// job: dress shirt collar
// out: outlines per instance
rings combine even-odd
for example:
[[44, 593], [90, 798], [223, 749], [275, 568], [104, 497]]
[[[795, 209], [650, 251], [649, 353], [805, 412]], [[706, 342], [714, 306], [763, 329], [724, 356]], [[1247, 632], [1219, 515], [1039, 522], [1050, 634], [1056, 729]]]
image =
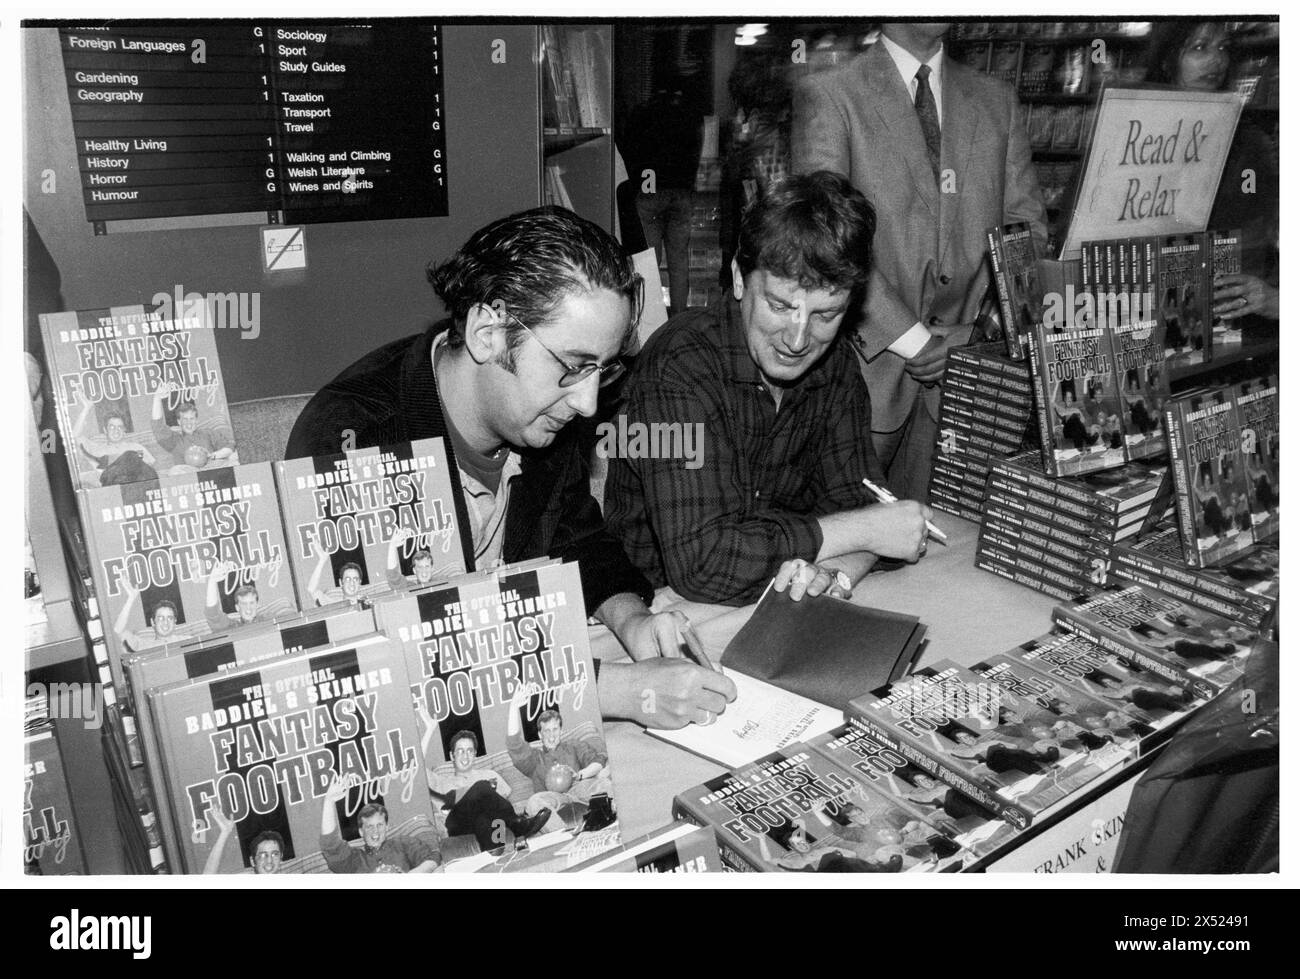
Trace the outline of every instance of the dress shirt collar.
[[[901, 76], [910, 100], [915, 104], [916, 84], [916, 74], [921, 65], [920, 61], [900, 45], [881, 34], [880, 41], [892, 59]], [[931, 68], [929, 86], [934, 99], [938, 117], [942, 126], [943, 113], [942, 84], [943, 65], [945, 50], [942, 44], [935, 55], [926, 62]]]

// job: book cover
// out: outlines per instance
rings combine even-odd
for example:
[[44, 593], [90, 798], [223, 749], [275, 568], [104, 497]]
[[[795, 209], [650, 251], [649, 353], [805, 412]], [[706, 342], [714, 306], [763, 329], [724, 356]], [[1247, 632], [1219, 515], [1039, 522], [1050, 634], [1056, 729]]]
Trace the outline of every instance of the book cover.
[[1030, 225], [1024, 221], [996, 228], [990, 228], [987, 232], [994, 272], [994, 280], [998, 295], [1009, 355], [1016, 360], [1023, 359], [1025, 352], [1025, 335], [1042, 316], [1043, 296], [1037, 269], [1038, 254]]
[[1051, 91], [1055, 61], [1055, 49], [1049, 45], [1026, 44], [1023, 54], [1018, 86], [1019, 94], [1023, 96], [1045, 94]]
[[[1022, 45], [1018, 42], [1001, 42], [993, 45], [988, 68], [988, 74], [1004, 81], [1013, 87], [1017, 84]], [[1042, 106], [1035, 106], [1035, 114]]]
[[326, 649], [309, 651], [154, 690], [150, 696], [170, 802], [184, 831], [180, 840], [185, 873], [203, 870], [218, 840], [218, 823], [213, 814], [217, 807], [235, 827], [217, 862], [217, 872], [237, 872], [249, 865], [251, 842], [265, 830], [276, 831], [283, 841], [282, 856], [287, 861], [320, 852], [322, 812], [333, 779], [342, 778], [350, 784], [346, 796], [334, 805], [344, 841], [358, 838], [359, 810], [368, 803], [384, 805], [391, 829], [432, 814], [420, 756], [404, 658], [397, 644], [377, 635]]
[[52, 725], [42, 725], [24, 735], [23, 864], [25, 873], [43, 875], [75, 875], [87, 872], [80, 833], [77, 826], [61, 750]]
[[956, 790], [936, 780], [902, 755], [857, 726], [846, 724], [807, 741], [807, 748], [824, 756], [842, 768], [848, 768], [877, 791], [889, 796], [894, 803], [924, 818], [977, 857], [985, 857], [1005, 847], [1016, 835], [1014, 828], [991, 811]]
[[270, 463], [258, 463], [162, 476], [153, 480], [88, 489], [79, 498], [105, 630], [113, 683], [119, 691], [128, 688], [120, 660], [127, 653], [269, 620], [297, 609]]
[[186, 304], [182, 318], [168, 318], [163, 312], [138, 305], [40, 315], [40, 320], [56, 416], [74, 486], [82, 489], [123, 484], [237, 465], [238, 460], [214, 334], [215, 318], [204, 303]]
[[[1053, 633], [1030, 640], [1009, 651], [1008, 656], [1019, 659], [1033, 669], [1118, 709], [1135, 721], [1134, 729], [1142, 739], [1142, 751], [1148, 750], [1167, 736], [1168, 730], [1204, 701], [1177, 684], [1169, 683], [1131, 660], [1115, 654], [1076, 633]], [[1148, 725], [1154, 734], [1145, 733], [1138, 725]]]
[[[461, 805], [464, 791], [476, 781], [489, 781], [516, 814], [499, 817], [518, 838], [523, 819], [550, 810], [541, 835], [531, 841], [528, 854], [503, 853], [500, 861], [464, 867], [477, 872], [567, 869], [619, 844], [613, 776], [604, 739], [580, 576], [576, 563], [534, 563], [530, 566], [471, 573], [445, 583], [383, 597], [374, 607], [377, 626], [394, 640], [405, 656], [418, 732], [417, 745], [441, 814], [458, 835], [476, 834], [483, 853], [496, 852], [507, 839], [478, 802]], [[607, 812], [610, 818], [597, 825], [597, 815]], [[473, 748], [467, 755], [456, 748], [468, 744]]]
[[150, 690], [221, 673], [259, 662], [374, 634], [374, 615], [368, 610], [334, 611], [331, 615], [287, 616], [281, 621], [251, 624], [182, 644], [171, 644], [128, 655], [123, 661], [131, 703], [156, 806], [158, 821], [169, 865], [181, 866], [180, 837], [187, 829], [177, 824], [169, 803], [149, 694]]
[[696, 874], [725, 872], [713, 829], [678, 820], [667, 826], [621, 845], [610, 852], [593, 858], [572, 868], [572, 873]]
[[1053, 623], [1079, 634], [1179, 686], [1201, 696], [1211, 697], [1242, 674], [1242, 661], [1248, 655], [1255, 634], [1248, 628], [1156, 591], [1139, 586], [1130, 586], [1057, 607], [1053, 612]]
[[1057, 752], [1057, 782], [1068, 794], [1079, 791], [1105, 773], [1129, 762], [1139, 754], [1144, 736], [1154, 733], [1152, 729], [1115, 705], [1030, 668], [1014, 656], [1003, 653], [989, 657], [972, 666], [972, 671], [1006, 693], [1018, 697], [1022, 705], [1020, 713], [1037, 749]]
[[796, 745], [757, 760], [749, 765], [681, 793], [674, 800], [674, 817], [714, 827], [723, 857], [733, 869], [778, 872], [849, 872], [872, 873], [935, 872], [958, 870], [968, 855], [951, 837], [925, 819], [870, 788], [868, 783], [803, 745]]
[[1239, 384], [1234, 389], [1237, 406], [1238, 422], [1241, 429], [1241, 451], [1243, 459], [1253, 535], [1256, 541], [1264, 541], [1280, 531], [1279, 504], [1280, 459], [1279, 452], [1279, 391], [1276, 377], [1253, 378]]
[[1110, 347], [1104, 330], [1092, 329], [1050, 332], [1040, 325], [1030, 332], [1030, 362], [1035, 380], [1042, 455], [1045, 469], [1052, 476], [1072, 475], [1120, 466], [1126, 461], [1126, 425]]
[[459, 492], [459, 480], [450, 469], [441, 437], [377, 448], [369, 447], [334, 454], [276, 462], [276, 473], [289, 548], [289, 559], [304, 607], [365, 603], [391, 590], [430, 584], [463, 572], [465, 568], [452, 491]]
[[1023, 721], [1018, 698], [1000, 693], [972, 672], [945, 660], [922, 668], [895, 684], [884, 698], [855, 698], [848, 711], [849, 719], [941, 781], [957, 789], [1020, 829], [1030, 826], [1035, 816], [1061, 800], [1066, 793], [1055, 782], [1054, 764], [1059, 752], [1037, 748]]
[[1149, 459], [1164, 454], [1167, 448], [1163, 424], [1164, 406], [1170, 395], [1170, 381], [1166, 359], [1162, 325], [1155, 319], [1123, 317], [1109, 332], [1113, 360], [1119, 377], [1124, 416], [1127, 420], [1126, 433], [1128, 457], [1133, 460]]
[[1166, 427], [1176, 500], [1175, 508], [1183, 541], [1185, 561], [1189, 566], [1210, 567], [1250, 547], [1254, 543], [1249, 497], [1249, 475], [1241, 447], [1242, 432], [1234, 396], [1229, 388], [1208, 388], [1191, 391], [1170, 399], [1166, 405]]
[[[1238, 274], [1242, 272], [1242, 234], [1240, 228], [1226, 231], [1211, 230], [1207, 233], [1210, 254], [1209, 265], [1209, 274], [1211, 290], [1211, 307], [1213, 286], [1218, 277], [1223, 275]], [[1239, 339], [1241, 335], [1239, 323], [1229, 322], [1215, 315], [1212, 321], [1212, 331], [1215, 343], [1227, 342], [1230, 336]]]
[[1157, 317], [1164, 328], [1166, 356], [1187, 362], [1208, 360], [1211, 330], [1209, 283], [1207, 272], [1206, 238], [1203, 232], [1164, 236], [1157, 239], [1155, 292]]

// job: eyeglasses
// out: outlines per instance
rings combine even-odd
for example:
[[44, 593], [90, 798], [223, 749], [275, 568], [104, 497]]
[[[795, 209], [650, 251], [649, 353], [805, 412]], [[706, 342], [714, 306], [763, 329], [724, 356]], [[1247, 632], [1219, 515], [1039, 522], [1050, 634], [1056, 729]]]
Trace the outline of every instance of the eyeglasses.
[[599, 373], [599, 387], [606, 387], [622, 376], [626, 369], [626, 365], [621, 359], [616, 359], [603, 366], [593, 362], [577, 366], [572, 365], [556, 353], [535, 334], [528, 326], [507, 310], [502, 310], [505, 314], [530, 335], [564, 370], [558, 381], [559, 386], [566, 388], [574, 386], [584, 381], [594, 373]]

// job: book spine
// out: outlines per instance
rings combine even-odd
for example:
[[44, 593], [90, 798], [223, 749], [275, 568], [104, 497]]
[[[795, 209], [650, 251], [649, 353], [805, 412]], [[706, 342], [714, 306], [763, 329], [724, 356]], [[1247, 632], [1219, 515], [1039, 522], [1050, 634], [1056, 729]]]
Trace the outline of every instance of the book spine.
[[1242, 608], [1201, 593], [1153, 572], [1148, 568], [1125, 562], [1113, 563], [1114, 576], [1125, 584], [1136, 584], [1170, 596], [1191, 605], [1254, 628], [1258, 625], [1259, 617]]
[[672, 806], [672, 818], [705, 828], [713, 828], [717, 843], [719, 855], [726, 869], [735, 872], [756, 872], [765, 869], [755, 863], [751, 857], [742, 850], [731, 843], [729, 837], [706, 816], [682, 796], [676, 796]]
[[1017, 584], [1023, 585], [1063, 601], [1073, 601], [1078, 597], [1077, 593], [1073, 593], [1049, 583], [1039, 581], [1018, 571], [998, 560], [978, 553], [976, 559], [976, 567], [997, 575]]
[[1176, 502], [1175, 508], [1183, 549], [1185, 563], [1192, 567], [1200, 567], [1201, 563], [1191, 497], [1193, 476], [1188, 468], [1186, 440], [1182, 422], [1184, 402], [1175, 401], [1167, 404], [1164, 412], [1166, 435], [1169, 454], [1169, 465], [1174, 478]]
[[1081, 537], [1112, 543], [1116, 532], [1115, 524], [1095, 521], [1080, 520], [1020, 496], [1005, 493], [995, 486], [991, 475], [986, 503], [990, 505], [1039, 520], [1043, 524]]
[[996, 512], [985, 514], [985, 521], [989, 530], [1005, 536], [1024, 541], [1035, 547], [1063, 557], [1089, 561], [1096, 556], [1110, 560], [1110, 546], [1105, 542], [1057, 532], [1053, 528], [1040, 526], [1034, 522], [1026, 521], [1018, 523], [1002, 519]]
[[1057, 606], [1052, 613], [1052, 622], [1064, 629], [1082, 636], [1097, 645], [1136, 664], [1199, 697], [1213, 698], [1219, 690], [1211, 683], [1184, 670], [1153, 654], [1139, 644], [1131, 642], [1103, 627], [1096, 625], [1074, 608], [1067, 606]]
[[1171, 582], [1218, 600], [1226, 606], [1235, 609], [1232, 617], [1241, 617], [1243, 621], [1252, 620], [1256, 621], [1271, 610], [1275, 603], [1272, 599], [1233, 587], [1166, 559], [1125, 545], [1116, 546], [1113, 559], [1117, 567], [1121, 566]]
[[1029, 360], [1031, 371], [1037, 390], [1035, 407], [1037, 415], [1040, 444], [1044, 469], [1050, 474], [1058, 475], [1055, 456], [1055, 446], [1050, 418], [1051, 408], [1051, 398], [1050, 385], [1046, 371], [1046, 352], [1044, 340], [1044, 328], [1040, 325], [1029, 332]]
[[899, 754], [911, 761], [924, 771], [972, 799], [1016, 827], [1022, 829], [1030, 825], [1032, 817], [1029, 812], [972, 782], [962, 773], [951, 768], [936, 754], [923, 749], [902, 737], [890, 727], [881, 724], [851, 703], [845, 714], [850, 722]]
[[1002, 553], [1017, 558], [1023, 557], [1057, 573], [1065, 575], [1082, 585], [1104, 586], [1109, 559], [1103, 555], [1064, 554], [1041, 546], [1020, 536], [1003, 533], [998, 528], [986, 526], [980, 536], [979, 545], [992, 554]]
[[1064, 591], [1072, 599], [1088, 594], [1098, 587], [1084, 576], [1073, 572], [1058, 571], [1041, 562], [1037, 557], [986, 543], [981, 550], [986, 558], [1003, 563], [1017, 572]]
[[999, 300], [1005, 338], [1009, 349], [1014, 351], [1022, 345], [1022, 340], [1017, 317], [1012, 307], [1011, 296], [1011, 287], [1006, 274], [1006, 259], [1003, 249], [1001, 227], [995, 227], [987, 229], [986, 236], [989, 246], [995, 284]]
[[1119, 501], [1113, 498], [1096, 495], [1065, 480], [1051, 480], [1041, 474], [1033, 473], [1012, 465], [1003, 463], [996, 466], [989, 475], [990, 480], [997, 479], [1000, 487], [1043, 503], [1070, 515], [1087, 520], [1096, 520], [1112, 525], [1119, 517]]

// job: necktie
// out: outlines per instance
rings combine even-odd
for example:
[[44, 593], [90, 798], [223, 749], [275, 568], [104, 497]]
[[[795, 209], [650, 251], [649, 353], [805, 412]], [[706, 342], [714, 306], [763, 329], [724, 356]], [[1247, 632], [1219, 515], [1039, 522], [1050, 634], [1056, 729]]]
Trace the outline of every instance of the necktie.
[[927, 80], [932, 71], [929, 65], [922, 64], [916, 74], [917, 86], [915, 98], [915, 107], [926, 144], [927, 152], [936, 183], [939, 183], [941, 138], [941, 133], [937, 109]]

